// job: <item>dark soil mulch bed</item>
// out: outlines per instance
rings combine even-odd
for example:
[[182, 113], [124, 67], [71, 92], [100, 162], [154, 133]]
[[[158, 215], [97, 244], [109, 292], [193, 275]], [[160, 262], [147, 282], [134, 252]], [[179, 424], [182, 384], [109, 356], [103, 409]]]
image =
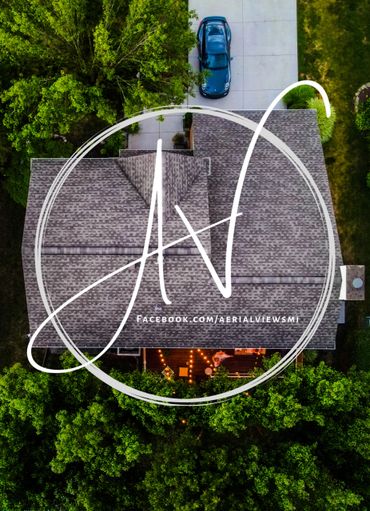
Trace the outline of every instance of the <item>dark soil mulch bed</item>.
[[369, 97], [370, 99], [370, 85], [368, 85], [368, 86], [364, 88], [359, 92], [358, 97], [358, 102], [361, 103], [365, 102]]

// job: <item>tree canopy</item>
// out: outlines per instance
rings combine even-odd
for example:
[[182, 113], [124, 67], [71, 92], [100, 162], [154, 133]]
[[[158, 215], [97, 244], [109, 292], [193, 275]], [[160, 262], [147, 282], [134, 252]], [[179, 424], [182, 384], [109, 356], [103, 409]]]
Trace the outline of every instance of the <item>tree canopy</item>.
[[[181, 510], [281, 510], [334, 511], [367, 509], [370, 504], [370, 409], [369, 405], [370, 373], [353, 370], [346, 375], [322, 364], [296, 369], [290, 367], [284, 376], [221, 404], [198, 407], [170, 407], [147, 404], [117, 393], [86, 372], [50, 375], [29, 371], [18, 365], [4, 371], [0, 378], [0, 498], [3, 510], [106, 510], [168, 509]], [[221, 375], [198, 386], [191, 386], [180, 381], [168, 381], [155, 373], [120, 373], [115, 369], [115, 376], [136, 387], [167, 395], [185, 396], [215, 392], [241, 384]]]
[[[195, 78], [187, 59], [188, 52], [195, 43], [195, 37], [190, 28], [189, 22], [193, 14], [188, 12], [186, 0], [74, 0], [3, 0], [0, 14], [0, 117], [2, 127], [0, 131], [0, 164], [3, 174], [7, 176], [7, 187], [14, 199], [25, 204], [28, 184], [29, 162], [30, 157], [56, 157], [67, 156], [84, 141], [103, 127], [146, 108], [173, 103], [181, 103]], [[116, 152], [122, 143], [122, 137], [116, 136], [103, 150]]]

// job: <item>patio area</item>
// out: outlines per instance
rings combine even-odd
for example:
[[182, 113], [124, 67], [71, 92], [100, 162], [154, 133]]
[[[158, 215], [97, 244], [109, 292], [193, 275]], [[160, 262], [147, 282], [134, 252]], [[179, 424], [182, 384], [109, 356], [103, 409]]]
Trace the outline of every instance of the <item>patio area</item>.
[[228, 349], [220, 350], [196, 348], [190, 349], [179, 348], [173, 349], [146, 349], [146, 369], [148, 370], [162, 373], [165, 378], [180, 378], [186, 380], [190, 383], [209, 377], [213, 377], [220, 367], [227, 369], [230, 378], [252, 377], [255, 369], [261, 366], [263, 358], [272, 354], [274, 352], [263, 349]]

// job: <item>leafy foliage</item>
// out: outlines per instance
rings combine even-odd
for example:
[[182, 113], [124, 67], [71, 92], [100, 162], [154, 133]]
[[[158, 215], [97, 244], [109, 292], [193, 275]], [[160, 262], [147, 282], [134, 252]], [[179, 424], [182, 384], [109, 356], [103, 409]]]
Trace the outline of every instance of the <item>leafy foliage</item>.
[[[205, 407], [163, 407], [140, 402], [113, 391], [85, 371], [57, 376], [31, 372], [17, 365], [3, 373], [0, 378], [0, 498], [3, 509], [15, 510], [32, 509], [39, 510], [66, 509], [75, 511], [161, 509], [218, 511], [252, 509], [257, 511], [294, 510], [311, 511], [364, 510], [370, 506], [369, 476], [370, 472], [370, 409], [368, 400], [370, 374], [353, 370], [347, 376], [321, 363], [299, 369], [290, 368], [283, 376], [249, 393], [240, 395], [227, 402]], [[198, 386], [191, 386], [179, 381], [167, 381], [157, 374], [135, 372], [126, 374], [115, 372], [113, 376], [141, 389], [166, 395], [191, 396], [228, 389], [238, 384], [223, 374]], [[63, 360], [64, 367], [71, 366], [70, 356]]]
[[324, 103], [322, 99], [318, 98], [310, 98], [307, 103], [307, 107], [311, 109], [315, 109], [317, 113], [318, 126], [319, 126], [321, 142], [324, 143], [328, 142], [331, 139], [333, 132], [336, 119], [336, 113], [335, 109], [331, 104], [331, 113], [330, 117], [327, 117]]
[[303, 109], [307, 108], [307, 104], [308, 100], [316, 96], [316, 92], [314, 88], [308, 85], [301, 85], [292, 90], [284, 96], [283, 100], [286, 105], [288, 109]]
[[283, 100], [289, 109], [304, 109], [308, 108], [317, 110], [317, 117], [320, 133], [321, 142], [324, 143], [331, 139], [336, 119], [336, 113], [335, 108], [331, 105], [331, 116], [327, 118], [325, 108], [322, 98], [317, 97], [315, 89], [307, 85], [303, 85], [297, 87], [284, 96]]
[[51, 83], [47, 83], [44, 79], [34, 76], [29, 79], [21, 79], [14, 83], [8, 90], [3, 93], [1, 98], [3, 102], [7, 103], [8, 109], [4, 112], [3, 125], [9, 129], [9, 139], [16, 150], [20, 151], [25, 147], [28, 154], [33, 155], [35, 147], [32, 143], [35, 139], [50, 140], [67, 135], [71, 132], [73, 126], [80, 122], [88, 115], [95, 114], [98, 119], [102, 119], [108, 123], [113, 123], [115, 119], [115, 113], [107, 101], [105, 101], [99, 88], [94, 86], [86, 86], [71, 75], [62, 75]]
[[[6, 177], [6, 187], [16, 201], [25, 204], [29, 175], [29, 158], [34, 157], [55, 157], [68, 156], [95, 132], [125, 116], [129, 116], [145, 108], [171, 103], [181, 103], [195, 78], [187, 59], [188, 52], [195, 43], [195, 37], [189, 26], [190, 15], [185, 0], [163, 0], [156, 2], [145, 0], [75, 0], [4, 0], [0, 14], [0, 119], [3, 130], [0, 134], [0, 170]], [[99, 148], [104, 155], [116, 155], [123, 139], [115, 137], [114, 142]]]
[[357, 112], [355, 120], [357, 128], [359, 129], [359, 131], [367, 133], [370, 132], [370, 98], [366, 100], [366, 101], [359, 104], [358, 112]]

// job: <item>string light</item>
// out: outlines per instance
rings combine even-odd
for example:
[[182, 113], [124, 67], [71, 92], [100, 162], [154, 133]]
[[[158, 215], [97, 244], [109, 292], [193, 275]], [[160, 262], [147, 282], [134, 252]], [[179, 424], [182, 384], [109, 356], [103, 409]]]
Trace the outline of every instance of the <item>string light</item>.
[[160, 358], [160, 361], [164, 367], [167, 367], [167, 363], [166, 362], [163, 354], [161, 349], [159, 349], [157, 350]]
[[159, 355], [160, 361], [164, 368], [164, 369], [162, 372], [167, 380], [171, 380], [171, 375], [172, 377], [173, 372], [168, 365], [163, 354], [161, 349], [157, 349], [157, 351]]
[[254, 368], [255, 370], [258, 366], [259, 368], [260, 362], [260, 357], [262, 356], [260, 350], [257, 350], [256, 358], [255, 361]]
[[189, 359], [187, 364], [188, 366], [188, 383], [191, 384], [193, 383], [193, 350], [191, 350], [193, 349], [189, 350]]
[[[191, 384], [194, 382], [193, 376], [195, 364], [194, 353], [198, 353], [202, 359], [208, 366], [208, 367], [212, 369], [212, 372], [215, 372], [217, 369], [206, 354], [202, 350], [198, 348], [199, 349], [189, 349], [189, 359], [187, 363], [188, 367], [188, 383]], [[163, 367], [163, 371], [162, 372], [167, 380], [170, 380], [173, 374], [173, 372], [168, 365], [162, 350], [157, 348], [158, 353], [160, 362]]]
[[201, 356], [206, 363], [212, 370], [214, 372], [216, 370], [210, 360], [204, 353], [201, 349], [197, 349], [198, 354]]

